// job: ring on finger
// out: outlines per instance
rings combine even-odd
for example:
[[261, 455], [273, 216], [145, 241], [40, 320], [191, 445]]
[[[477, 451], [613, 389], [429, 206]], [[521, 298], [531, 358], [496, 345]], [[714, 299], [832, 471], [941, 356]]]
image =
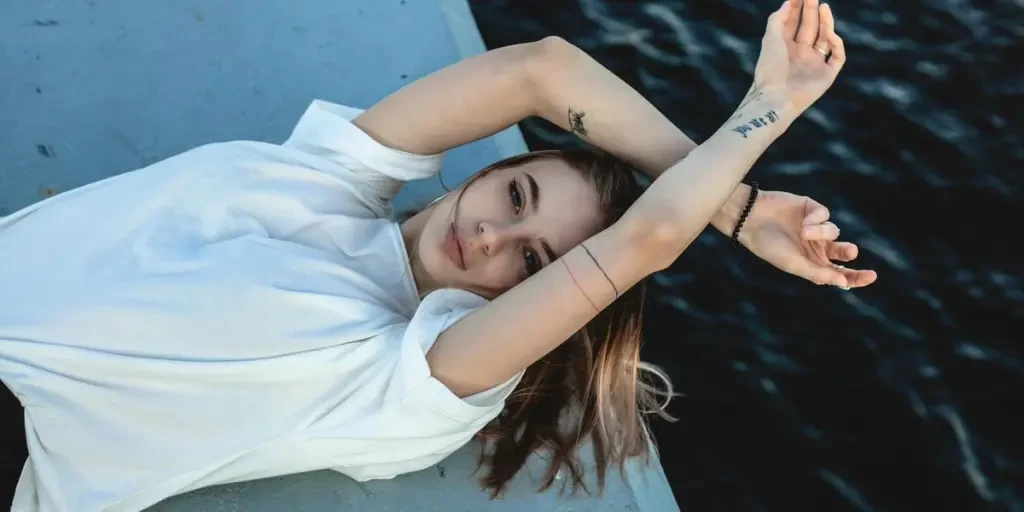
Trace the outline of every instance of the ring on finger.
[[[837, 271], [837, 272], [841, 272], [845, 270], [848, 270], [844, 266], [837, 264], [832, 264], [833, 269]], [[842, 290], [846, 291], [850, 290], [850, 286], [842, 286], [836, 285], [836, 287]]]
[[810, 45], [820, 53], [821, 53], [826, 60], [828, 59], [831, 53], [831, 51], [827, 49], [821, 47], [815, 44]]

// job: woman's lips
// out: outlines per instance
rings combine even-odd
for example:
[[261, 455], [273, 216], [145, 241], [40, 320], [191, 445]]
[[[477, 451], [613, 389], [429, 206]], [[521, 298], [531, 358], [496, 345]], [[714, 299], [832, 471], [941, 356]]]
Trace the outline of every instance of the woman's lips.
[[461, 245], [456, 234], [454, 222], [450, 226], [444, 242], [444, 249], [446, 253], [455, 265], [461, 269], [466, 270], [463, 252]]

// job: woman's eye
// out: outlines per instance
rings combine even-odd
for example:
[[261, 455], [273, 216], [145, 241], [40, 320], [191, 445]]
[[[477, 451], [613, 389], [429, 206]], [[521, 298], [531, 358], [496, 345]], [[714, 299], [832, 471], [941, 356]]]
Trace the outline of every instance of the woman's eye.
[[522, 207], [522, 199], [517, 185], [515, 181], [511, 181], [509, 187], [509, 192], [512, 204], [514, 208], [515, 213], [517, 214], [521, 211]]
[[526, 248], [524, 251], [524, 260], [526, 267], [528, 275], [532, 275], [540, 270], [540, 262], [536, 254], [532, 249]]

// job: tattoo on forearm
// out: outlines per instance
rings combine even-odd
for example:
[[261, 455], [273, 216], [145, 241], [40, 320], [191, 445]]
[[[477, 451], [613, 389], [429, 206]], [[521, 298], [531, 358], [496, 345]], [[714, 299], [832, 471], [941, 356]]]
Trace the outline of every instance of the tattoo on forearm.
[[588, 132], [584, 125], [583, 120], [585, 113], [581, 111], [574, 111], [571, 107], [568, 109], [569, 123], [569, 128], [571, 133], [575, 133], [581, 136], [586, 136]]
[[731, 122], [739, 119], [743, 116], [742, 109], [754, 101], [759, 100], [763, 95], [763, 93], [755, 82], [751, 87], [737, 109], [737, 111], [730, 119]]
[[755, 130], [775, 123], [779, 118], [777, 114], [774, 110], [769, 110], [762, 116], [752, 118], [745, 123], [735, 127], [729, 130], [740, 134], [743, 138], [747, 138], [747, 134]]

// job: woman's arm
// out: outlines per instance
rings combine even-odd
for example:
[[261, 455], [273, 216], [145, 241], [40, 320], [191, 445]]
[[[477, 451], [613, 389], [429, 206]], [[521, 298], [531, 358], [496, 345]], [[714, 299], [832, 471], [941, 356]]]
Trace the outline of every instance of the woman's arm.
[[[687, 155], [697, 145], [635, 90], [580, 49], [558, 37], [549, 37], [540, 41], [499, 48], [456, 63], [405, 86], [371, 107], [354, 120], [355, 124], [384, 145], [416, 154], [435, 154], [489, 136], [532, 116], [538, 116], [574, 133], [595, 146], [629, 162], [653, 179]], [[741, 184], [712, 223], [719, 230], [728, 233], [747, 198], [748, 188]]]
[[[817, 6], [817, 0], [802, 0], [802, 13], [792, 12], [800, 8], [801, 0], [789, 0], [770, 17], [754, 78], [754, 85], [733, 116], [704, 143], [661, 175], [616, 224], [592, 237], [522, 283], [445, 330], [426, 355], [433, 375], [458, 395], [467, 396], [495, 386], [528, 367], [570, 337], [614, 300], [614, 289], [625, 290], [649, 274], [668, 266], [694, 239], [729, 196], [757, 158], [797, 117], [829, 88], [846, 59], [842, 43], [834, 31], [830, 9]], [[592, 106], [578, 101], [592, 98], [574, 98], [571, 105], [586, 111]], [[828, 62], [812, 44], [833, 52]], [[794, 16], [800, 16], [800, 23], [793, 22]]]
[[491, 135], [507, 128], [534, 114], [538, 92], [531, 82], [528, 72], [532, 62], [546, 58], [547, 46], [542, 41], [502, 47], [455, 63], [421, 78], [391, 94], [369, 108], [355, 119], [354, 123], [373, 138], [392, 148], [416, 154], [436, 154]]
[[[570, 43], [558, 38], [550, 38], [543, 41], [547, 46], [545, 59], [537, 59], [531, 67], [530, 80], [538, 91], [536, 114], [598, 147], [630, 163], [653, 180], [689, 154], [697, 145], [644, 97], [586, 53]], [[748, 198], [750, 187], [740, 183], [711, 220], [711, 225], [724, 234], [731, 232]], [[604, 96], [615, 99], [611, 101], [587, 101], [580, 93], [594, 89], [594, 83]]]
[[548, 37], [539, 41], [503, 47], [460, 61], [409, 84], [369, 108], [354, 121], [356, 125], [387, 146], [417, 154], [435, 154], [489, 136], [532, 116], [540, 116], [576, 134], [595, 146], [632, 163], [654, 178], [683, 157], [697, 145], [678, 129], [653, 106], [627, 84], [576, 47], [558, 37]]
[[426, 355], [432, 374], [459, 396], [468, 396], [499, 384], [535, 362], [571, 336], [588, 322], [615, 298], [609, 278], [618, 290], [626, 290], [648, 275], [669, 265], [703, 229], [711, 217], [760, 155], [791, 121], [793, 114], [782, 100], [763, 98], [744, 105], [737, 115], [762, 117], [771, 111], [774, 122], [741, 136], [733, 130], [739, 123], [730, 121], [688, 156], [661, 175], [617, 223], [587, 240], [584, 244], [599, 264], [600, 269], [583, 248], [577, 247], [536, 274], [444, 331]]

